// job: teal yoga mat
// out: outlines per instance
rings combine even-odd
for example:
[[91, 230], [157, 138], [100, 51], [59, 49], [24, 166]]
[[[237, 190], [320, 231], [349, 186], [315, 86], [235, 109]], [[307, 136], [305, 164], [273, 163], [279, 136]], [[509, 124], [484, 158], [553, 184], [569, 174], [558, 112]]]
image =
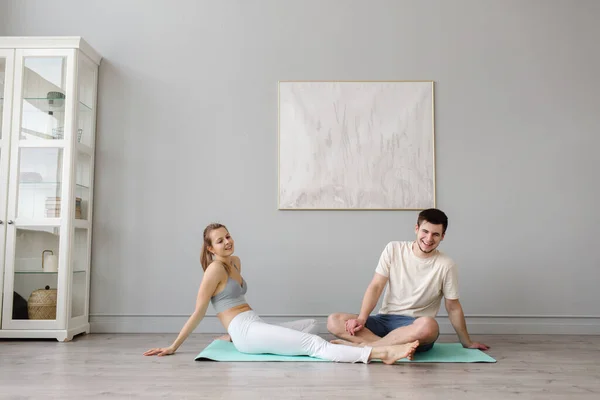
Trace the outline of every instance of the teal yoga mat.
[[[287, 356], [268, 354], [250, 354], [242, 353], [236, 350], [233, 343], [221, 340], [215, 340], [210, 344], [196, 356], [195, 361], [249, 362], [267, 362], [276, 361], [307, 362], [327, 362], [329, 361], [306, 356]], [[489, 363], [494, 363], [496, 360], [483, 352], [479, 350], [463, 348], [460, 343], [436, 343], [432, 349], [423, 353], [416, 353], [413, 362], [406, 359], [399, 360], [398, 362], [447, 363], [476, 363], [480, 362]], [[377, 359], [372, 362], [382, 362]]]

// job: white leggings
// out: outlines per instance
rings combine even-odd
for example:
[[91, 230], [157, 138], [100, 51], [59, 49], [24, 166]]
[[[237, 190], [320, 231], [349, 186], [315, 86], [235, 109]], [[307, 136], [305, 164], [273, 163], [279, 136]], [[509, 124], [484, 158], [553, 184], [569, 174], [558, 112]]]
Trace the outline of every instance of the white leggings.
[[339, 362], [353, 363], [358, 362], [368, 363], [372, 348], [367, 346], [363, 347], [358, 347], [333, 344], [314, 334], [307, 333], [317, 325], [315, 320], [306, 320], [294, 321], [280, 325], [267, 324], [254, 311], [250, 310], [242, 313], [233, 318], [228, 328], [228, 332], [236, 349], [242, 353], [261, 354], [269, 353], [288, 356], [303, 355]]

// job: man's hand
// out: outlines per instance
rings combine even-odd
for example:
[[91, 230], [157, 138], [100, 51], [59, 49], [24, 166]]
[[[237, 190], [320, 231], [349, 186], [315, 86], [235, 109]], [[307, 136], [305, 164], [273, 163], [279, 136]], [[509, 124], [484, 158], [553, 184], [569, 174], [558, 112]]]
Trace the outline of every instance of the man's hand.
[[484, 350], [484, 351], [489, 349], [489, 346], [486, 345], [478, 342], [471, 342], [471, 344], [466, 346], [464, 344], [463, 347], [471, 349], [475, 349]]
[[345, 325], [345, 329], [350, 335], [354, 335], [357, 332], [361, 330], [364, 326], [365, 321], [363, 321], [359, 319], [350, 319], [346, 321]]

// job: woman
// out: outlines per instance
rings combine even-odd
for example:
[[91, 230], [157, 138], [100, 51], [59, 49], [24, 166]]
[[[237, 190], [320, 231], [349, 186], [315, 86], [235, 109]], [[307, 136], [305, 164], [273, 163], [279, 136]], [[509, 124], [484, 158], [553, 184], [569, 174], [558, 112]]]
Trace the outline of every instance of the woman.
[[374, 359], [378, 359], [389, 365], [402, 358], [412, 359], [419, 342], [415, 341], [407, 344], [391, 346], [370, 347], [351, 346], [331, 343], [318, 336], [307, 332], [315, 325], [311, 319], [294, 323], [289, 327], [265, 323], [252, 309], [247, 303], [244, 296], [247, 290], [247, 284], [241, 275], [241, 260], [234, 254], [234, 242], [226, 227], [220, 224], [211, 224], [205, 228], [201, 259], [202, 268], [205, 272], [197, 296], [196, 308], [171, 346], [164, 348], [149, 349], [144, 355], [149, 356], [156, 355], [161, 356], [173, 354], [198, 325], [205, 315], [210, 301], [217, 312], [217, 316], [228, 333], [236, 349], [241, 352], [256, 354], [266, 353], [284, 355], [304, 355], [339, 362], [360, 362], [367, 363]]

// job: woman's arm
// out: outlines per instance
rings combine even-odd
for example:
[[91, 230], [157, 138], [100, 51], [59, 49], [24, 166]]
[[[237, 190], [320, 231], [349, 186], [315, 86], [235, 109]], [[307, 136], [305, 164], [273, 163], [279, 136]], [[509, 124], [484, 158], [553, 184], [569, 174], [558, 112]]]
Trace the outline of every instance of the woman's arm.
[[206, 270], [205, 274], [200, 286], [197, 297], [195, 310], [186, 322], [178, 336], [171, 346], [164, 348], [157, 348], [148, 350], [143, 354], [148, 356], [153, 355], [163, 356], [175, 353], [175, 352], [193, 331], [204, 317], [211, 298], [220, 282], [228, 276], [223, 267], [217, 263], [212, 263]]

